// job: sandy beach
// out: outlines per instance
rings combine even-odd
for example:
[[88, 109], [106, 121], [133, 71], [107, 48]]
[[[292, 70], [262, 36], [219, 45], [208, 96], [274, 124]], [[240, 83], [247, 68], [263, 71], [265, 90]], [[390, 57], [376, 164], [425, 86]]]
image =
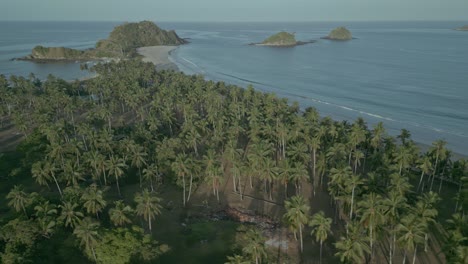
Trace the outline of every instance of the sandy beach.
[[138, 53], [143, 56], [143, 62], [150, 62], [154, 64], [158, 70], [178, 70], [177, 66], [169, 60], [170, 52], [178, 48], [177, 46], [151, 46], [147, 47], [142, 47], [137, 49]]

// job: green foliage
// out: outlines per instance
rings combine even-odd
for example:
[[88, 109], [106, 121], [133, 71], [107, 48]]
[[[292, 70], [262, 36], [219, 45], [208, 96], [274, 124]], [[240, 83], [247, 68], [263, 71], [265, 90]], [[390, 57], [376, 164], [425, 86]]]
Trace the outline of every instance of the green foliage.
[[145, 235], [141, 228], [134, 226], [130, 229], [126, 228], [121, 228], [105, 229], [101, 230], [101, 238], [96, 245], [95, 252], [96, 250], [97, 263], [113, 263], [117, 264], [132, 263], [142, 263], [151, 261], [169, 250], [168, 246], [164, 244], [160, 244], [152, 239], [150, 235]]
[[297, 43], [295, 38], [294, 34], [293, 34], [286, 32], [280, 32], [276, 34], [271, 36], [263, 41], [262, 44], [266, 45], [283, 46], [294, 45]]
[[347, 28], [343, 27], [338, 27], [331, 31], [329, 35], [328, 36], [329, 39], [336, 40], [350, 40], [352, 39], [352, 35], [350, 31]]

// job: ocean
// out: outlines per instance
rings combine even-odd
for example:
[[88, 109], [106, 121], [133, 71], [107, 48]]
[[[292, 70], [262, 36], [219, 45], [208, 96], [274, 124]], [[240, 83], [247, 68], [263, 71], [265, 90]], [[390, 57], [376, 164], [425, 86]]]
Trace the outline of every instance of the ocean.
[[[303, 107], [313, 106], [318, 109], [322, 116], [330, 116], [335, 119], [352, 121], [362, 116], [370, 127], [382, 120], [390, 135], [397, 135], [403, 127], [408, 129], [415, 141], [428, 145], [439, 139], [447, 140], [450, 150], [468, 156], [468, 33], [451, 30], [468, 23], [462, 22], [316, 22], [294, 23], [156, 23], [164, 29], [175, 29], [181, 37], [188, 38], [191, 43], [180, 47], [173, 52], [170, 59], [186, 74], [202, 74], [208, 79], [244, 86], [252, 85], [259, 90], [270, 92], [297, 102]], [[86, 77], [90, 73], [79, 70], [80, 63], [60, 63], [44, 64], [20, 61], [10, 61], [10, 59], [27, 55], [35, 45], [62, 46], [84, 49], [92, 47], [98, 39], [106, 38], [109, 33], [120, 22], [0, 22], [0, 74], [26, 76], [32, 72], [41, 78], [53, 74], [68, 80]], [[317, 40], [316, 43], [290, 48], [279, 48], [248, 46], [253, 42], [258, 42], [279, 31], [295, 32], [297, 41]], [[346, 26], [356, 39], [346, 42], [336, 42], [319, 39], [338, 26]]]

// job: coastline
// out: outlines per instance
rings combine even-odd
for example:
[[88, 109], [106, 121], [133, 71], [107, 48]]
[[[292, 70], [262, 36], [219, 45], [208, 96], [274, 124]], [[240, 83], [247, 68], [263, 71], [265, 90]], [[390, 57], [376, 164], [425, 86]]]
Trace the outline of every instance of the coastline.
[[142, 47], [137, 49], [138, 54], [142, 56], [142, 62], [150, 62], [154, 64], [157, 70], [169, 70], [180, 71], [176, 64], [172, 62], [169, 57], [172, 52], [179, 47], [177, 46], [149, 46], [147, 47]]

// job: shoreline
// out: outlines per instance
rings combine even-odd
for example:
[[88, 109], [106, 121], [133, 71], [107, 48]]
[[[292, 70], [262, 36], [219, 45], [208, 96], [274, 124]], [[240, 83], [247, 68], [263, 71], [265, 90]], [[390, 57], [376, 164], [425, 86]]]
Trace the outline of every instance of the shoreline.
[[172, 52], [178, 48], [178, 46], [149, 46], [145, 47], [137, 48], [137, 53], [142, 56], [142, 62], [150, 62], [154, 64], [157, 70], [169, 70], [180, 71], [176, 64], [172, 62], [169, 58]]

